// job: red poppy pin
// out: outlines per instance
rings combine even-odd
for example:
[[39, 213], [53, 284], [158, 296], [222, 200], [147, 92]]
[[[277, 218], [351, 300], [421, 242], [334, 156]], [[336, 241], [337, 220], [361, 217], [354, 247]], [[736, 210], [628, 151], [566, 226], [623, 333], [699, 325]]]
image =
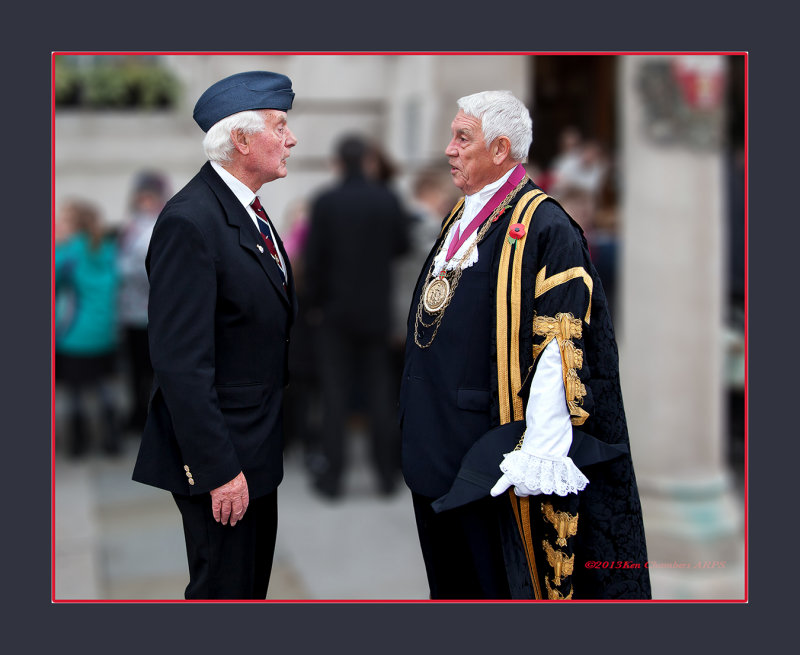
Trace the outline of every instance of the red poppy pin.
[[515, 223], [510, 226], [508, 234], [508, 241], [512, 246], [516, 244], [516, 240], [520, 239], [525, 236], [526, 232], [524, 224], [519, 223]]

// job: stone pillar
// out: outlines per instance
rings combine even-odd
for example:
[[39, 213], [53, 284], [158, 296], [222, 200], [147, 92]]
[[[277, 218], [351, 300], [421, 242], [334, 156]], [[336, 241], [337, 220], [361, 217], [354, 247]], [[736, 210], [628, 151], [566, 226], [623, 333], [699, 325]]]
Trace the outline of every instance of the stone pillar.
[[741, 500], [733, 489], [732, 479], [725, 463], [725, 437], [723, 433], [723, 334], [724, 244], [723, 106], [724, 57], [714, 56], [624, 56], [620, 58], [619, 105], [621, 109], [621, 178], [624, 182], [621, 235], [623, 247], [621, 320], [618, 326], [621, 356], [621, 375], [631, 440], [631, 447], [643, 505], [654, 598], [744, 598]]

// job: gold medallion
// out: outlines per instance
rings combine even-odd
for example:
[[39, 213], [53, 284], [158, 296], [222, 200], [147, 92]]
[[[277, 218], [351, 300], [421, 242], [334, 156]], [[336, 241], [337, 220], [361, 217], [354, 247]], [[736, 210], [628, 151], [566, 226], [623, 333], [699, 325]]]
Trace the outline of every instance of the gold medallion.
[[423, 295], [424, 299], [424, 306], [427, 311], [432, 314], [436, 313], [442, 309], [448, 298], [450, 291], [450, 284], [446, 278], [436, 277], [427, 284]]

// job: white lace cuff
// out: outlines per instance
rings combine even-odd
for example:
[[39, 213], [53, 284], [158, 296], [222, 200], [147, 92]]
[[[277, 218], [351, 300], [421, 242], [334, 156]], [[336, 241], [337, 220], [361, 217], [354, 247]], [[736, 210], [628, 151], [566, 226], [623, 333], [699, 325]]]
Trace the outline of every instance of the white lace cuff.
[[501, 471], [513, 482], [516, 487], [529, 491], [531, 495], [542, 494], [555, 494], [563, 496], [583, 490], [589, 481], [568, 456], [552, 458], [540, 457], [518, 449], [504, 455], [504, 459], [500, 466]]

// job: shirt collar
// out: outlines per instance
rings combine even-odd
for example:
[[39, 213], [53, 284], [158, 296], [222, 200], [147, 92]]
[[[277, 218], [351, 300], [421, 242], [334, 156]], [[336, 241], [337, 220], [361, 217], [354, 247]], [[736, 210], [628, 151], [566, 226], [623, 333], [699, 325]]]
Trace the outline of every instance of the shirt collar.
[[221, 178], [234, 194], [241, 204], [246, 208], [250, 207], [253, 200], [257, 195], [250, 188], [216, 162], [211, 161], [211, 165]]
[[485, 186], [480, 190], [470, 196], [466, 197], [471, 200], [474, 199], [480, 201], [482, 205], [491, 198], [498, 189], [507, 181], [514, 169], [512, 167], [507, 173], [497, 180]]
[[514, 170], [514, 167], [496, 181], [488, 184], [478, 191], [471, 195], [465, 196], [464, 211], [459, 222], [468, 223], [476, 216], [481, 209], [491, 198], [494, 194], [508, 179]]

